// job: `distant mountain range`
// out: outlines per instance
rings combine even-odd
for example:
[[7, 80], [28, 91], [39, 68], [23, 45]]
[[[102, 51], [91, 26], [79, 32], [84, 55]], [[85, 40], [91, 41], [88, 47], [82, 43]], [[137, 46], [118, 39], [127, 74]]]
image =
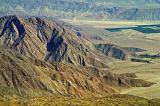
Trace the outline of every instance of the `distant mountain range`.
[[72, 19], [83, 19], [104, 20], [160, 20], [160, 9], [159, 4], [160, 6], [160, 0], [0, 0], [1, 4], [0, 5], [0, 11], [1, 15], [5, 15], [7, 14], [14, 15], [12, 14], [20, 15], [41, 16], [53, 17]]

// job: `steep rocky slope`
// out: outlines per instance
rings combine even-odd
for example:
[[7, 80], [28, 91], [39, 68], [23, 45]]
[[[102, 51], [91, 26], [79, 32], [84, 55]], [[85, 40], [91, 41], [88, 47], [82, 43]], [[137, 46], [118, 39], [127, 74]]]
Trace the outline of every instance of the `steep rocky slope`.
[[123, 60], [127, 59], [131, 59], [132, 56], [133, 58], [132, 53], [129, 53], [129, 51], [121, 47], [111, 44], [96, 44], [95, 46], [98, 51], [106, 55], [107, 56], [109, 56], [114, 57], [114, 58]]
[[[124, 58], [128, 58], [130, 54], [127, 50], [121, 48], [115, 45], [108, 44], [104, 45], [100, 44], [95, 46], [94, 44], [93, 44], [87, 39], [82, 36], [79, 36], [79, 32], [78, 34], [77, 31], [72, 28], [67, 27], [61, 22], [49, 19], [41, 19], [36, 17], [26, 18], [14, 16], [8, 16], [0, 18], [0, 40], [4, 48], [7, 48], [18, 51], [19, 53], [28, 57], [37, 59], [44, 60], [51, 62], [59, 62], [70, 63], [75, 65], [90, 66], [101, 67], [105, 68], [109, 66], [107, 66], [108, 57], [112, 57], [118, 59], [124, 60]], [[95, 49], [97, 49], [104, 53], [106, 57], [105, 57], [107, 61], [105, 61], [104, 61], [100, 55], [97, 55], [97, 50]]]
[[[56, 94], [54, 95], [76, 96], [83, 97], [94, 96], [98, 97], [103, 96], [114, 94], [118, 94], [120, 88], [125, 87], [140, 87], [144, 86], [146, 87], [151, 85], [154, 83], [147, 82], [136, 78], [135, 74], [123, 74], [119, 75], [110, 73], [107, 69], [107, 63], [101, 58], [107, 58], [108, 55], [99, 54], [96, 49], [95, 45], [94, 45], [87, 39], [77, 35], [77, 32], [72, 29], [67, 28], [57, 21], [53, 20], [45, 19], [41, 19], [36, 17], [26, 18], [14, 16], [8, 16], [0, 18], [0, 74], [0, 97], [11, 96], [15, 97], [15, 95], [24, 97], [26, 96], [30, 96], [51, 95]], [[121, 47], [111, 46], [112, 49], [109, 52], [113, 58], [124, 59], [124, 55], [128, 54], [120, 48]], [[100, 46], [100, 50], [103, 49], [107, 50], [101, 46]]]
[[14, 51], [7, 50], [2, 48], [0, 48], [0, 73], [1, 71], [0, 78], [0, 92], [1, 92], [0, 96], [2, 97], [15, 95], [24, 97], [27, 96], [38, 96], [46, 94], [49, 95], [54, 94], [58, 95], [75, 96], [83, 97], [94, 96], [104, 96], [114, 94], [118, 94], [118, 89], [123, 87], [142, 86], [147, 86], [145, 87], [152, 85], [153, 83], [142, 81], [144, 80], [135, 79], [136, 76], [133, 74], [124, 74], [120, 75], [112, 74], [106, 70], [101, 70], [97, 68], [88, 67], [80, 66], [75, 67], [74, 65], [65, 64], [59, 63], [61, 64], [53, 64], [47, 63], [44, 61], [39, 60], [25, 57], [21, 55], [20, 55]]
[[0, 80], [1, 96], [7, 95], [7, 94], [11, 96], [15, 94], [16, 94], [20, 96], [34, 96], [39, 95], [45, 93], [61, 95], [69, 95], [79, 96], [96, 95], [107, 95], [113, 93], [118, 93], [115, 89], [110, 86], [106, 84], [98, 77], [99, 75], [94, 73], [99, 73], [99, 71], [91, 68], [86, 69], [86, 68], [71, 66], [73, 65], [61, 64], [50, 64], [43, 61], [37, 60], [29, 59], [20, 55], [16, 53], [1, 49], [0, 58], [0, 63], [1, 61], [0, 68], [1, 66], [0, 72], [2, 73], [0, 76]]
[[2, 45], [6, 48], [8, 48], [13, 49], [26, 56], [34, 58], [37, 58], [41, 60], [51, 61], [72, 63], [72, 64], [79, 65], [88, 66], [107, 67], [103, 62], [99, 60], [97, 56], [93, 53], [91, 48], [92, 44], [89, 41], [78, 36], [76, 32], [68, 29], [64, 27], [60, 24], [52, 20], [43, 19], [37, 18], [35, 17], [26, 19], [22, 17], [12, 16], [7, 16], [0, 19], [0, 37]]

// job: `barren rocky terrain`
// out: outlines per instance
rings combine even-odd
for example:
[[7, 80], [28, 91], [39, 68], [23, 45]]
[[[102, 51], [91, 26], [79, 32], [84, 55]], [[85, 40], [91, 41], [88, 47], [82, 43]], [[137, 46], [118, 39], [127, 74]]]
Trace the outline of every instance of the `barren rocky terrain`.
[[[129, 72], [120, 73], [118, 68], [115, 72], [112, 63], [121, 62], [135, 63], [131, 60], [137, 57], [136, 51], [143, 51], [143, 49], [130, 47], [127, 46], [125, 47], [115, 43], [101, 41], [100, 39], [93, 39], [89, 36], [85, 30], [79, 31], [75, 28], [80, 28], [57, 20], [45, 18], [31, 17], [27, 18], [13, 15], [15, 16], [7, 16], [0, 18], [0, 73], [0, 105], [13, 105], [17, 106], [30, 105], [62, 105], [62, 104], [66, 105], [70, 104], [71, 105], [88, 105], [86, 104], [95, 105], [109, 105], [113, 106], [119, 104], [120, 106], [133, 104], [138, 106], [142, 105], [147, 106], [151, 106], [153, 105], [158, 106], [158, 100], [150, 100], [134, 96], [124, 95], [120, 95], [121, 90], [130, 88], [135, 87], [148, 87], [152, 86], [157, 83], [151, 80], [146, 80], [133, 72], [127, 71]], [[142, 100], [138, 102], [135, 101], [138, 99]], [[52, 99], [58, 102], [51, 101], [51, 99]], [[128, 99], [128, 102], [123, 100]], [[95, 43], [94, 40], [99, 41]], [[73, 97], [77, 97], [74, 100]], [[141, 64], [146, 64], [142, 62]], [[92, 103], [92, 101], [96, 101]]]

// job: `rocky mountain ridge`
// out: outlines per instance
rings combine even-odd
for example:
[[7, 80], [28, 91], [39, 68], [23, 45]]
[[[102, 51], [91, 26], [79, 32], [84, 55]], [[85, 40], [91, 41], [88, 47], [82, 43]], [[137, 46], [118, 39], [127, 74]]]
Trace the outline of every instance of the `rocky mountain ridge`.
[[[103, 67], [107, 67], [107, 63], [100, 59], [99, 55], [97, 55], [97, 51], [95, 45], [87, 39], [86, 39], [82, 36], [77, 35], [78, 33], [73, 29], [71, 29], [67, 28], [60, 23], [55, 22], [57, 21], [46, 19], [42, 19], [35, 17], [28, 18], [26, 19], [22, 17], [12, 16], [8, 16], [0, 18], [0, 34], [1, 42], [4, 48], [9, 48], [17, 51], [21, 54], [31, 58], [34, 58], [51, 62], [63, 62], [70, 63], [76, 65], [88, 66]], [[128, 54], [127, 50], [122, 49], [120, 50], [117, 46], [117, 50], [115, 45], [115, 52], [110, 51], [110, 55], [106, 55], [106, 60], [108, 56], [109, 56], [114, 58], [123, 60], [123, 57], [121, 57], [121, 53], [123, 53], [123, 55]]]
[[9, 50], [7, 50], [1, 47], [0, 50], [1, 50], [0, 55], [0, 63], [1, 61], [0, 68], [1, 66], [0, 71], [2, 74], [0, 74], [0, 88], [1, 94], [0, 96], [12, 96], [16, 95], [21, 97], [25, 97], [27, 96], [31, 97], [43, 95], [63, 95], [67, 96], [88, 97], [93, 97], [91, 96], [100, 97], [119, 93], [119, 88], [128, 87], [142, 87], [142, 86], [146, 87], [152, 85], [153, 83], [148, 82], [138, 79], [134, 79], [136, 78], [135, 74], [123, 74], [119, 75], [110, 73], [106, 70], [101, 70], [97, 68], [80, 66], [77, 66], [69, 64], [57, 63], [59, 64], [53, 63], [51, 64], [44, 61], [26, 57], [22, 55], [21, 55], [17, 52]]
[[[98, 60], [93, 58], [94, 54], [87, 49], [91, 49], [84, 43], [87, 42], [91, 43], [85, 39], [79, 38], [75, 32], [62, 27], [62, 26], [55, 22], [47, 20], [42, 20], [39, 18], [34, 17], [34, 18], [25, 19], [21, 17], [11, 16], [8, 17], [4, 17], [0, 19], [1, 23], [1, 40], [2, 44], [5, 48], [9, 48], [13, 49], [17, 51], [21, 54], [25, 55], [29, 57], [37, 58], [41, 60], [51, 61], [55, 61], [60, 62], [58, 61], [63, 61], [74, 64], [79, 64], [84, 66], [87, 65], [94, 65], [90, 62], [95, 62], [101, 65], [102, 64], [103, 66], [103, 63]], [[89, 59], [84, 59], [87, 58]]]
[[[93, 96], [104, 96], [112, 94], [118, 94], [121, 87], [140, 87], [144, 86], [146, 87], [151, 85], [154, 83], [147, 82], [136, 78], [135, 74], [123, 74], [119, 75], [110, 73], [107, 68], [108, 66], [106, 62], [102, 58], [108, 59], [108, 55], [99, 54], [95, 46], [89, 40], [77, 35], [77, 32], [72, 29], [68, 29], [57, 21], [53, 20], [45, 19], [41, 19], [37, 17], [26, 18], [22, 17], [12, 16], [7, 16], [0, 18], [0, 70], [0, 86], [1, 96], [7, 95], [30, 96], [42, 95], [45, 94], [50, 95], [55, 94], [59, 95], [76, 96], [82, 97], [90, 95]], [[125, 51], [119, 47], [114, 45], [111, 46], [110, 53], [112, 57], [123, 60], [124, 55], [127, 56]], [[98, 47], [105, 50], [110, 48], [103, 46]]]

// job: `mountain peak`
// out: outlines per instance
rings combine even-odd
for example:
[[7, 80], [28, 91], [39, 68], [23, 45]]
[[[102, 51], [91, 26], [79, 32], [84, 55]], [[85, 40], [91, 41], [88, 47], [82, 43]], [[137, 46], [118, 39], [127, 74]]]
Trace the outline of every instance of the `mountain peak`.
[[77, 37], [77, 33], [73, 30], [65, 28], [64, 26], [54, 21], [49, 20], [45, 19], [41, 19], [36, 17], [28, 18], [26, 19], [22, 17], [12, 16], [7, 16], [0, 19], [1, 22], [0, 25], [2, 29], [0, 32], [1, 32], [1, 39], [2, 43], [5, 48], [10, 48], [16, 50], [21, 54], [22, 54], [31, 58], [37, 58], [41, 60], [44, 60], [52, 62], [65, 62], [77, 65], [88, 66], [92, 66], [97, 65], [100, 67], [104, 67], [108, 66], [98, 59], [98, 56], [96, 56], [85, 42], [90, 42], [85, 39], [78, 36]]

